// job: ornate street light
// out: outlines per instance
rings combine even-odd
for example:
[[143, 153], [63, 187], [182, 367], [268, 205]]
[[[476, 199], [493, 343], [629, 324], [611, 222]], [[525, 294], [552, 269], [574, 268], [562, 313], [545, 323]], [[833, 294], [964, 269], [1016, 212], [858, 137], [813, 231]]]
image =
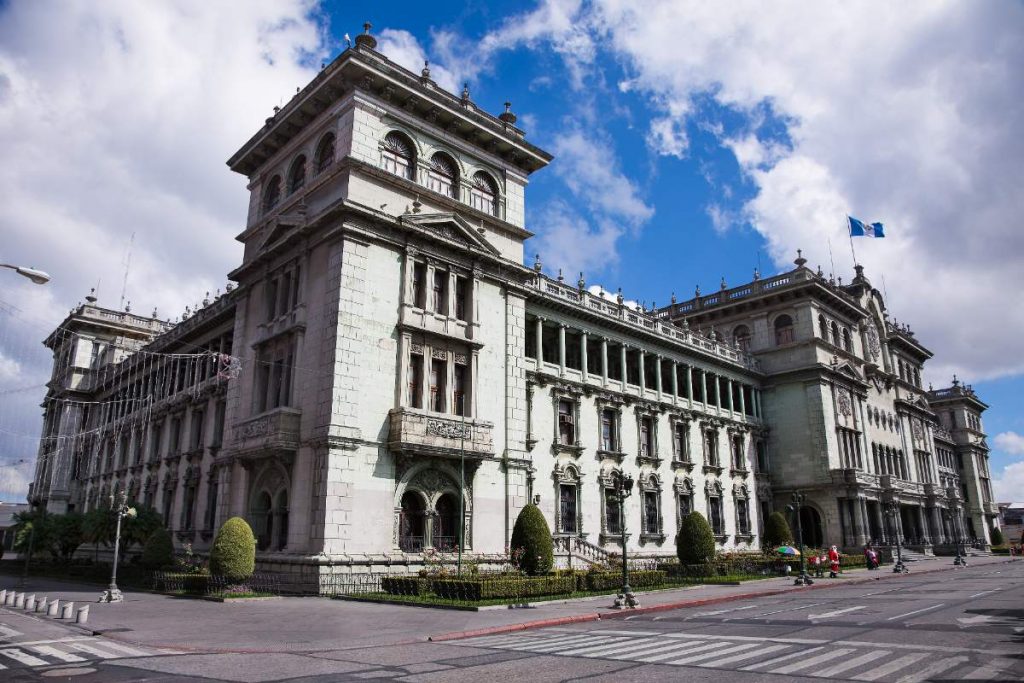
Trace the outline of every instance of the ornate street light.
[[802, 522], [800, 512], [805, 500], [805, 494], [799, 491], [794, 491], [791, 496], [792, 504], [786, 508], [795, 515], [797, 523], [797, 531], [801, 568], [800, 575], [794, 580], [794, 585], [813, 585], [813, 581], [806, 571], [806, 562], [804, 554], [804, 543], [802, 533]]
[[46, 272], [29, 267], [17, 266], [12, 264], [0, 263], [0, 268], [6, 268], [14, 270], [19, 274], [29, 279], [34, 283], [40, 285], [45, 284], [50, 280], [50, 276]]
[[886, 504], [887, 515], [890, 517], [897, 547], [897, 561], [893, 568], [893, 573], [909, 573], [909, 571], [902, 561], [902, 548], [900, 528], [898, 522], [898, 517], [900, 511], [898, 501], [892, 500]]
[[613, 474], [613, 492], [610, 496], [610, 502], [617, 504], [621, 535], [622, 555], [622, 592], [616, 598], [613, 604], [614, 608], [633, 608], [640, 606], [629, 585], [628, 580], [627, 541], [626, 529], [625, 500], [631, 496], [634, 484], [634, 480], [630, 475], [617, 472]]
[[123, 595], [116, 583], [116, 577], [119, 553], [119, 545], [121, 530], [121, 522], [124, 517], [135, 518], [137, 514], [136, 509], [127, 505], [127, 490], [122, 490], [115, 504], [115, 493], [111, 493], [109, 500], [112, 510], [117, 516], [113, 562], [111, 580], [108, 588], [100, 598], [99, 602], [106, 602], [110, 603], [123, 601]]

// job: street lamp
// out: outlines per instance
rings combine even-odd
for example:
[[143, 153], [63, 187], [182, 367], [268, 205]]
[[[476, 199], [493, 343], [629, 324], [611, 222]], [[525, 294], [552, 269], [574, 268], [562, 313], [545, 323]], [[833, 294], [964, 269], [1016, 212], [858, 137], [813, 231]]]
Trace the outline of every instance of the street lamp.
[[40, 285], [45, 284], [50, 280], [50, 276], [46, 272], [29, 267], [18, 266], [11, 264], [0, 263], [0, 268], [6, 268], [14, 270], [19, 274], [29, 279], [34, 283]]
[[630, 475], [617, 472], [613, 474], [613, 492], [610, 497], [610, 502], [618, 505], [618, 513], [621, 534], [622, 556], [622, 592], [616, 598], [613, 604], [614, 608], [633, 608], [640, 606], [629, 585], [628, 580], [627, 539], [626, 529], [625, 500], [631, 496], [634, 484], [634, 480]]
[[909, 571], [902, 561], [902, 549], [900, 528], [898, 523], [899, 509], [898, 501], [892, 500], [886, 504], [887, 515], [890, 517], [897, 547], [897, 561], [893, 568], [893, 573], [909, 573]]
[[127, 490], [122, 490], [115, 504], [115, 495], [112, 491], [109, 500], [113, 511], [117, 517], [111, 581], [107, 589], [98, 602], [123, 602], [123, 595], [116, 583], [116, 575], [117, 571], [122, 517], [136, 518], [137, 513], [134, 507], [129, 507], [127, 503]]
[[786, 508], [795, 515], [797, 523], [797, 532], [801, 566], [800, 575], [794, 580], [794, 585], [813, 585], [813, 581], [806, 571], [806, 562], [804, 554], [804, 543], [802, 533], [802, 522], [800, 512], [806, 497], [801, 491], [794, 491], [791, 496], [792, 504]]
[[965, 539], [963, 532], [962, 534], [963, 529], [961, 512], [959, 509], [953, 519], [954, 530], [957, 552], [957, 556], [953, 564], [965, 567], [968, 565], [965, 547], [961, 555], [961, 547]]

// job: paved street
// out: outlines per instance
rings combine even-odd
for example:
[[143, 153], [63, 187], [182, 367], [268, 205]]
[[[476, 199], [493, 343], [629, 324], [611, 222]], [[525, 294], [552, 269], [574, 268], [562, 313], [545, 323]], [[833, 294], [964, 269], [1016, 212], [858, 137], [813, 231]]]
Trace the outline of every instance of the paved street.
[[[467, 613], [301, 598], [233, 605], [177, 600], [150, 594], [129, 595], [129, 604], [95, 606], [97, 637], [71, 626], [8, 609], [0, 610], [0, 680], [31, 681], [55, 678], [85, 681], [341, 681], [374, 680], [429, 681], [626, 681], [687, 679], [724, 681], [818, 679], [874, 681], [974, 680], [1022, 680], [1024, 673], [1024, 563], [992, 560], [960, 570], [924, 571], [947, 566], [947, 559], [924, 563], [908, 576], [856, 571], [822, 589], [777, 592], [788, 585], [782, 578], [733, 588], [711, 587], [672, 594], [671, 600], [712, 600], [708, 605], [648, 612], [569, 625], [434, 642], [425, 639], [454, 631], [505, 626], [541, 618], [578, 617], [605, 607], [608, 599], [540, 608]], [[721, 601], [740, 591], [768, 593], [756, 598]], [[650, 594], [643, 601], [648, 608], [665, 601], [665, 594]], [[91, 589], [65, 595], [82, 601], [96, 592]]]

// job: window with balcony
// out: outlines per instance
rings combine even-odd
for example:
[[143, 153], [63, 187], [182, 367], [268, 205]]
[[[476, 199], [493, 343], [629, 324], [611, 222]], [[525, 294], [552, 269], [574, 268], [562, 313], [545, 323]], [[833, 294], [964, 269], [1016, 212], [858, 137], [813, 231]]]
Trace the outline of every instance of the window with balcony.
[[604, 506], [605, 532], [609, 534], [622, 534], [622, 529], [620, 508], [616, 498], [615, 488], [605, 487], [603, 496]]
[[294, 359], [294, 341], [290, 337], [280, 338], [258, 349], [256, 360], [256, 381], [254, 389], [254, 411], [260, 412], [291, 405]]
[[655, 489], [647, 489], [642, 494], [643, 509], [642, 524], [642, 533], [650, 535], [661, 534], [660, 513], [660, 493]]
[[559, 512], [558, 529], [559, 533], [568, 534], [575, 534], [578, 530], [578, 485], [575, 483], [561, 483], [559, 486]]
[[407, 405], [418, 409], [423, 408], [422, 401], [423, 355], [421, 351], [420, 353], [412, 353], [410, 356], [408, 384], [408, 392]]
[[453, 369], [453, 404], [454, 414], [460, 416], [469, 416], [468, 407], [466, 404], [468, 384], [468, 371], [465, 363], [459, 363], [457, 357]]

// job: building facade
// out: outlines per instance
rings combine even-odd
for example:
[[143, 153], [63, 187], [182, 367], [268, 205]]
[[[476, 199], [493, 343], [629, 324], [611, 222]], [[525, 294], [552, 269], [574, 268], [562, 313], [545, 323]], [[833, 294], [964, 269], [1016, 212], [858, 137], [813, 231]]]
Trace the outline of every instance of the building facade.
[[[424, 551], [453, 548], [464, 528], [464, 551], [485, 558], [505, 555], [516, 515], [531, 500], [545, 513], [561, 553], [597, 560], [620, 547], [624, 525], [629, 549], [642, 555], [671, 555], [680, 517], [696, 509], [708, 517], [722, 550], [757, 550], [764, 518], [799, 488], [809, 494], [804, 526], [809, 540], [851, 547], [901, 537], [928, 552], [964, 532], [986, 542], [992, 518], [980, 402], [965, 386], [932, 393], [920, 387], [920, 370], [931, 353], [886, 317], [883, 300], [860, 269], [850, 286], [832, 284], [799, 260], [789, 273], [650, 312], [589, 290], [582, 276], [573, 283], [524, 265], [526, 184], [552, 157], [526, 140], [509, 106], [496, 118], [477, 108], [466, 89], [459, 97], [387, 60], [366, 33], [271, 118], [227, 163], [250, 181], [242, 263], [229, 276], [234, 285], [174, 325], [85, 303], [73, 311], [46, 343], [54, 350], [54, 373], [44, 406], [46, 421], [30, 501], [54, 511], [90, 509], [120, 489], [160, 510], [179, 542], [203, 549], [228, 516], [245, 516], [257, 533], [260, 563], [314, 585], [320, 575], [371, 570], [402, 571], [421, 563]], [[638, 482], [621, 518], [607, 496], [619, 472]], [[960, 423], [938, 427], [948, 413]]]

